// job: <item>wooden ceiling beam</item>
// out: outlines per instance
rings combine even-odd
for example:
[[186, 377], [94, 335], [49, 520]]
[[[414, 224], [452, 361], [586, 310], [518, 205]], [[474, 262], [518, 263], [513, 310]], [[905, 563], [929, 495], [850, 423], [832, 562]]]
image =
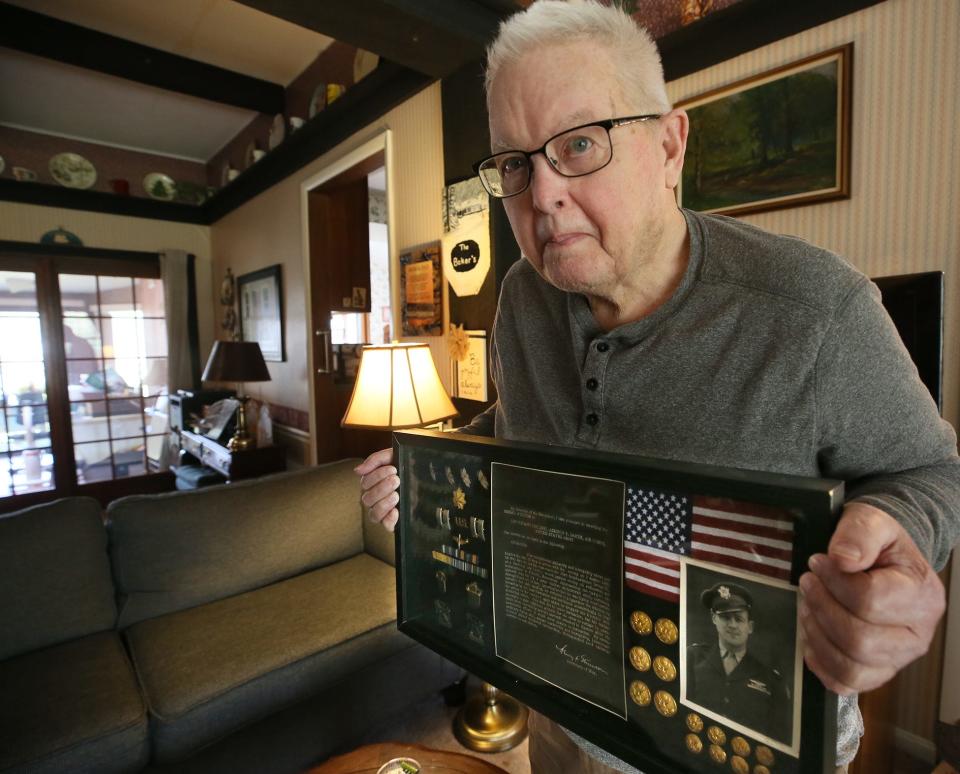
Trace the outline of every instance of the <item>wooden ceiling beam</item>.
[[275, 114], [284, 110], [284, 86], [259, 79], [146, 46], [5, 3], [0, 2], [0, 46], [39, 56], [167, 90], [262, 113]]
[[350, 0], [346, 2], [317, 2], [313, 0], [238, 0], [243, 4], [374, 53], [384, 58], [434, 78], [442, 78], [457, 70], [466, 63], [483, 57], [486, 44], [492, 39], [502, 15], [483, 2], [472, 0]]

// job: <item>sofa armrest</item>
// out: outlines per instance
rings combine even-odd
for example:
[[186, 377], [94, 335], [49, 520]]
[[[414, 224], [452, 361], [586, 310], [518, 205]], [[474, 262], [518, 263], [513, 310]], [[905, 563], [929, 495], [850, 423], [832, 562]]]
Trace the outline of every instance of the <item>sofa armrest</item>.
[[389, 531], [378, 523], [374, 523], [370, 518], [366, 507], [362, 507], [363, 531], [364, 548], [367, 553], [395, 567], [395, 532]]

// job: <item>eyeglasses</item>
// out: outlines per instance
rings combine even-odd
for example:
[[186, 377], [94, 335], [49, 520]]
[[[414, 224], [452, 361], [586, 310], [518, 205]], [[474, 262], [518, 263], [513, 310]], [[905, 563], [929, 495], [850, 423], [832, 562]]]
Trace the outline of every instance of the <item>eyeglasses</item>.
[[473, 168], [489, 195], [498, 198], [507, 198], [520, 194], [528, 188], [531, 180], [533, 167], [531, 160], [534, 155], [542, 153], [555, 171], [565, 177], [578, 177], [593, 173], [608, 165], [612, 158], [612, 144], [609, 132], [616, 127], [661, 118], [660, 114], [645, 115], [616, 118], [589, 123], [566, 130], [548, 139], [541, 148], [531, 151], [511, 150], [495, 154], [476, 163]]

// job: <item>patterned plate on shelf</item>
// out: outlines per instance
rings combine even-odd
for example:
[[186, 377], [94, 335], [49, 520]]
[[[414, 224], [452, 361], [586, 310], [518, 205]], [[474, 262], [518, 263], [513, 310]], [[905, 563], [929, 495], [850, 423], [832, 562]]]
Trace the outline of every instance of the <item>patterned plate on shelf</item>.
[[52, 176], [57, 182], [66, 187], [81, 189], [88, 189], [95, 184], [97, 177], [96, 170], [91, 162], [78, 154], [68, 152], [55, 155], [49, 160], [49, 170]]
[[165, 174], [154, 172], [146, 175], [143, 179], [143, 188], [148, 195], [155, 199], [169, 201], [174, 199], [176, 192], [176, 184], [174, 180]]
[[285, 132], [286, 128], [284, 115], [280, 113], [274, 117], [269, 135], [268, 148], [272, 150], [281, 144], [285, 137]]

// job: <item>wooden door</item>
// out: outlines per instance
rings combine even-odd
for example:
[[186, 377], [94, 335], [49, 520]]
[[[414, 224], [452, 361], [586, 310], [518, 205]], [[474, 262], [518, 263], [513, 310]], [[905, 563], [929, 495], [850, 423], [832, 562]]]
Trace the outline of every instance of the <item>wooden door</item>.
[[340, 378], [334, 369], [330, 331], [330, 316], [333, 311], [370, 313], [370, 274], [367, 172], [363, 165], [310, 192], [308, 196], [310, 262], [314, 359], [314, 371], [317, 462], [321, 463], [349, 456], [361, 456], [389, 443], [389, 435], [367, 431], [346, 431], [341, 429], [340, 422], [349, 401], [353, 383]]

